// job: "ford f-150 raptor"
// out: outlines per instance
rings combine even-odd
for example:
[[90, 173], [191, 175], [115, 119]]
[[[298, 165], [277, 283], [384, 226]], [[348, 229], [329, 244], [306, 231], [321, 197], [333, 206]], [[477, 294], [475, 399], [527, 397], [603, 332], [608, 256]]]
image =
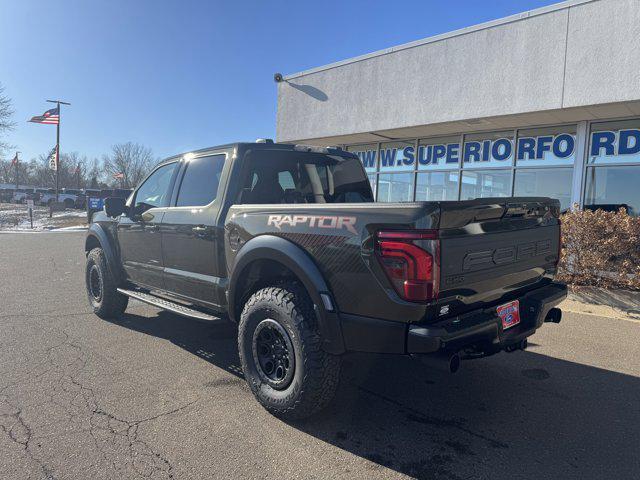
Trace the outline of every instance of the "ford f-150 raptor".
[[554, 281], [560, 250], [559, 201], [547, 198], [488, 198], [465, 201], [437, 201], [402, 203], [375, 203], [366, 173], [357, 156], [341, 149], [282, 144], [265, 141], [221, 146], [169, 158], [156, 167], [128, 198], [108, 198], [103, 211], [96, 213], [86, 238], [86, 286], [91, 307], [99, 317], [115, 317], [123, 313], [130, 297], [184, 316], [217, 321], [222, 317], [238, 323], [238, 348], [245, 379], [262, 406], [277, 415], [296, 419], [310, 415], [329, 403], [337, 387], [342, 355], [351, 351], [414, 355], [431, 365], [455, 372], [462, 360], [525, 348], [527, 340], [545, 321], [559, 323], [562, 312], [555, 306], [566, 297], [566, 286]]

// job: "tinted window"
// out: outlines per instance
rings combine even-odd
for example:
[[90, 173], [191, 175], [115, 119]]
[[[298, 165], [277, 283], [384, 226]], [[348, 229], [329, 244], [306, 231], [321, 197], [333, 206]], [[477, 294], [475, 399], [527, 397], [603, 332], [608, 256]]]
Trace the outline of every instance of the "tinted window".
[[434, 171], [436, 172], [420, 173], [417, 175], [416, 196], [416, 201], [436, 201], [457, 200], [458, 196], [459, 173], [457, 171], [451, 172], [444, 172]]
[[377, 201], [380, 202], [409, 202], [413, 201], [413, 173], [400, 173], [396, 174], [379, 174], [378, 184]]
[[251, 154], [247, 157], [248, 171], [245, 176], [239, 203], [248, 204], [293, 203], [328, 203], [367, 202], [373, 200], [370, 184], [358, 159], [316, 153], [281, 151], [264, 151]]
[[638, 187], [638, 178], [640, 178], [640, 166], [626, 166], [624, 167], [607, 167], [589, 168], [587, 172], [586, 187], [584, 203], [586, 208], [593, 209], [599, 208], [609, 211], [616, 211], [621, 207], [626, 208], [629, 214], [636, 216], [640, 213], [640, 191]]
[[[283, 171], [278, 173], [278, 177], [279, 183], [282, 189], [286, 191], [288, 189], [295, 189], [295, 184], [291, 172], [287, 171]], [[257, 182], [257, 177], [256, 180]]]
[[477, 171], [469, 172], [464, 172], [462, 176], [461, 195], [461, 200], [492, 197], [506, 197], [511, 195], [511, 171], [491, 170], [484, 172]]
[[376, 192], [377, 175], [373, 174], [368, 174], [367, 176], [370, 183], [374, 198], [375, 198]]
[[214, 155], [212, 156], [202, 157], [193, 159], [188, 162], [179, 190], [176, 206], [202, 206], [207, 205], [217, 198], [218, 189], [221, 175], [225, 159], [225, 155]]
[[137, 191], [135, 201], [137, 205], [144, 204], [145, 209], [147, 208], [168, 206], [168, 204], [171, 192], [169, 190], [172, 177], [178, 163], [172, 163], [163, 166], [154, 171], [144, 182]]
[[515, 181], [514, 196], [544, 196], [559, 199], [561, 204], [561, 211], [569, 209], [571, 205], [572, 169], [568, 168], [557, 168], [553, 169], [522, 169], [516, 170], [515, 177]]

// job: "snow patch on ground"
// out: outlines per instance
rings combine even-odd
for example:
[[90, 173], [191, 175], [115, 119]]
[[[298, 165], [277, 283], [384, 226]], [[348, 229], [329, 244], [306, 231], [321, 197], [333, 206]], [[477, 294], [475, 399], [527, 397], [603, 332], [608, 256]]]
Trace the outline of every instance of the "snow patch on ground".
[[51, 218], [49, 218], [49, 208], [37, 206], [33, 208], [33, 230], [31, 227], [28, 210], [26, 206], [13, 204], [0, 204], [0, 231], [10, 232], [25, 231], [50, 231], [56, 229], [87, 229], [86, 212], [82, 210], [72, 210], [70, 209], [58, 212], [54, 212]]

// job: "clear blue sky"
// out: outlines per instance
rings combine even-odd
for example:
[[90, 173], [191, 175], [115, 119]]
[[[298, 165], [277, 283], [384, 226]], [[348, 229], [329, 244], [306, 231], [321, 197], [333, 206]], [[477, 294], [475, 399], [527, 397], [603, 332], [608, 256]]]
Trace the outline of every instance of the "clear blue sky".
[[358, 1], [223, 1], [83, 0], [68, 1], [0, 0], [0, 82], [15, 104], [17, 128], [7, 140], [23, 152], [22, 159], [29, 159], [49, 150], [55, 144], [55, 126], [25, 123], [30, 117], [51, 108], [44, 99], [59, 98], [73, 103], [63, 111], [61, 152], [77, 151], [90, 157], [105, 154], [113, 143], [132, 141], [151, 147], [158, 157], [226, 142], [275, 136], [276, 88], [272, 78], [275, 71], [287, 74], [554, 3], [554, 0]]

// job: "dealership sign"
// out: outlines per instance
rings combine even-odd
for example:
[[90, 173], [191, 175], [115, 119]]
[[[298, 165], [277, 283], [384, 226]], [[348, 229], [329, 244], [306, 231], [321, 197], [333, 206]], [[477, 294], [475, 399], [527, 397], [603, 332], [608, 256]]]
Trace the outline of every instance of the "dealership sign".
[[[518, 137], [516, 146], [511, 138], [502, 138], [478, 141], [466, 141], [463, 146], [458, 142], [417, 146], [417, 152], [414, 144], [401, 147], [382, 147], [379, 152], [375, 149], [354, 151], [367, 169], [375, 169], [378, 162], [381, 170], [414, 168], [417, 162], [419, 167], [446, 168], [455, 168], [462, 159], [463, 164], [496, 166], [501, 164], [510, 165], [515, 154], [517, 162], [526, 164], [528, 160], [552, 164], [572, 162], [576, 146], [575, 135], [567, 133], [554, 135], [543, 135], [535, 137]], [[597, 157], [604, 155], [608, 156], [636, 154], [640, 153], [640, 130], [635, 129], [628, 130], [592, 132], [590, 155]]]

